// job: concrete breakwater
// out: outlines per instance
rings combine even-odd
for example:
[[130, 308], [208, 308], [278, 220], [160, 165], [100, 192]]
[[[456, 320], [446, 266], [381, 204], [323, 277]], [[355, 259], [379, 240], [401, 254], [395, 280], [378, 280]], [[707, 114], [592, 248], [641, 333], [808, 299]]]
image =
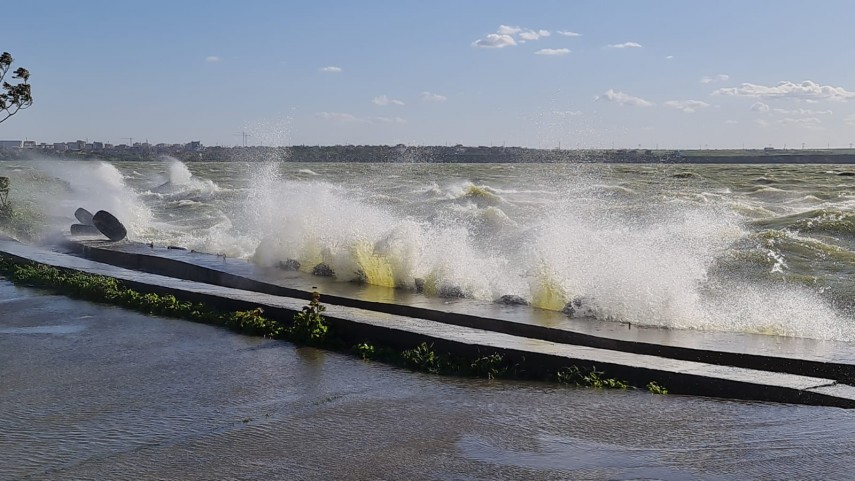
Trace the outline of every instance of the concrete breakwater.
[[[742, 399], [851, 407], [855, 406], [855, 389], [844, 383], [850, 379], [852, 366], [844, 360], [823, 360], [813, 356], [784, 358], [747, 353], [709, 351], [710, 360], [717, 359], [718, 363], [692, 361], [667, 356], [668, 352], [680, 352], [685, 347], [664, 345], [664, 354], [655, 355], [624, 351], [621, 347], [650, 344], [638, 340], [612, 339], [613, 347], [608, 349], [573, 342], [577, 339], [605, 343], [610, 340], [602, 337], [538, 330], [523, 323], [522, 327], [510, 326], [511, 321], [471, 316], [462, 320], [454, 313], [437, 312], [421, 317], [412, 309], [409, 316], [385, 311], [361, 300], [324, 294], [324, 301], [328, 306], [326, 316], [337, 331], [357, 342], [364, 338], [401, 348], [409, 348], [421, 342], [433, 343], [439, 349], [462, 355], [498, 351], [515, 362], [524, 364], [528, 372], [546, 371], [573, 365], [602, 370], [640, 386], [651, 380], [667, 386], [671, 392]], [[289, 293], [252, 292], [259, 280], [210, 267], [212, 256], [196, 254], [152, 248], [144, 255], [141, 249], [146, 246], [122, 243], [108, 246], [85, 242], [71, 245], [82, 254], [127, 265], [149, 272], [136, 271], [5, 241], [0, 246], [0, 251], [20, 262], [36, 262], [61, 268], [114, 277], [140, 291], [163, 293], [228, 309], [247, 309], [261, 306], [270, 316], [290, 317], [305, 304], [304, 290], [295, 289]], [[185, 279], [192, 272], [212, 278], [222, 277], [242, 286], [224, 286], [199, 280], [188, 280], [151, 273], [157, 265], [167, 273], [184, 272]], [[803, 370], [829, 365], [824, 372], [835, 375], [787, 374], [773, 368], [775, 363], [781, 366], [801, 365]], [[729, 365], [729, 359], [738, 359], [747, 364], [753, 359], [758, 365], [752, 368]], [[518, 328], [520, 333], [500, 332]]]

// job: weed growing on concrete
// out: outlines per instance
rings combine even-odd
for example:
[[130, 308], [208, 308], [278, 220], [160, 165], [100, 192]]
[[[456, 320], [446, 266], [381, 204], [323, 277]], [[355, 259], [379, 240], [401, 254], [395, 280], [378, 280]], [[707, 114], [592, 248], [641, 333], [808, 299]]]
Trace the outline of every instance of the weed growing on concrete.
[[433, 344], [428, 345], [424, 342], [412, 349], [406, 350], [400, 354], [406, 366], [412, 369], [423, 371], [434, 374], [438, 374], [442, 369], [444, 362], [440, 357], [433, 349]]
[[328, 326], [324, 318], [321, 313], [325, 311], [325, 306], [320, 303], [320, 295], [314, 286], [309, 304], [303, 307], [301, 312], [294, 314], [293, 323], [290, 329], [290, 337], [298, 342], [316, 345], [322, 343], [326, 337], [328, 332]]
[[508, 373], [508, 368], [502, 355], [498, 353], [494, 353], [489, 355], [478, 357], [471, 361], [469, 367], [471, 375], [479, 377], [485, 377], [489, 379], [503, 377]]
[[613, 389], [627, 389], [630, 385], [625, 381], [605, 377], [605, 372], [601, 371], [597, 371], [595, 366], [588, 370], [574, 365], [557, 372], [557, 379], [559, 383], [587, 387]]
[[668, 394], [668, 390], [654, 381], [650, 381], [646, 386], [648, 391], [654, 394], [659, 394], [663, 395]]
[[375, 346], [366, 342], [362, 342], [364, 343], [357, 344], [353, 349], [357, 355], [358, 355], [364, 360], [368, 360], [375, 359], [377, 354], [377, 350]]

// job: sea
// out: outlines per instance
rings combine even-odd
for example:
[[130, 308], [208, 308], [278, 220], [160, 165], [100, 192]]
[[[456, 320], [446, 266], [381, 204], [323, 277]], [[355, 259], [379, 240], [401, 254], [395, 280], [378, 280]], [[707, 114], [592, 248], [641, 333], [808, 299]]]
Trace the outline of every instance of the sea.
[[593, 163], [498, 164], [233, 162], [185, 163], [166, 157], [152, 162], [66, 161], [45, 160], [0, 163], [0, 175], [11, 177], [10, 199], [36, 228], [24, 229], [33, 237], [45, 239], [68, 230], [77, 208], [112, 211], [126, 226], [131, 240], [225, 255], [269, 267], [296, 267], [309, 274], [319, 264], [331, 268], [338, 283], [359, 282], [421, 292], [428, 297], [459, 296], [486, 301], [510, 297], [527, 302], [531, 309], [563, 310], [575, 302], [575, 313], [603, 320], [676, 329], [752, 333], [855, 342], [855, 168], [847, 165], [801, 165], [617, 164]]
[[[318, 264], [334, 271], [334, 283], [368, 283], [440, 299], [461, 296], [484, 303], [515, 295], [530, 305], [522, 309], [564, 311], [567, 304], [584, 307], [571, 313], [610, 322], [687, 331], [761, 334], [844, 342], [855, 342], [855, 167], [842, 165], [545, 164], [320, 163], [264, 162], [185, 163], [167, 158], [149, 162], [29, 160], [0, 162], [0, 175], [11, 178], [9, 199], [16, 214], [5, 232], [26, 242], [50, 244], [70, 229], [76, 208], [110, 211], [126, 225], [130, 240], [224, 255], [273, 269], [299, 267], [308, 277]], [[213, 479], [638, 480], [848, 480], [855, 460], [855, 417], [842, 409], [569, 387], [540, 382], [449, 378], [417, 373], [332, 352], [236, 334], [215, 327], [136, 313], [16, 286], [0, 278], [0, 480], [59, 479]]]

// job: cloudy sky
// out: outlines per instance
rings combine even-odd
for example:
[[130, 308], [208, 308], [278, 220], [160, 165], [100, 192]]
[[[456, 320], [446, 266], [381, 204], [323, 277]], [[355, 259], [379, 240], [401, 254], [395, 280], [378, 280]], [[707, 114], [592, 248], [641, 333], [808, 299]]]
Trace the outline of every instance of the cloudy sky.
[[855, 1], [599, 1], [595, 2], [470, 0], [274, 1], [27, 1], [19, 20], [2, 22], [0, 47], [30, 71], [36, 104], [0, 125], [0, 139], [29, 139], [48, 142], [76, 140], [175, 142], [200, 140], [207, 145], [239, 145], [243, 140], [256, 145], [334, 144], [499, 145], [576, 148], [673, 148], [848, 147], [855, 139], [855, 56], [850, 24], [855, 15]]

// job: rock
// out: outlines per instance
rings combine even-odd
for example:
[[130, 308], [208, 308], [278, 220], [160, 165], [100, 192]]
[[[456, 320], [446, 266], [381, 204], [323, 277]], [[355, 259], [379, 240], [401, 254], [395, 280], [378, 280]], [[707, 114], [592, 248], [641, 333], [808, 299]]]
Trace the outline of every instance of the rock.
[[572, 317], [575, 313], [575, 309], [573, 305], [572, 301], [565, 304], [565, 305], [561, 312], [567, 314], [565, 315], [570, 316]]
[[166, 249], [187, 251], [188, 249], [183, 247], [170, 245], [166, 247], [168, 248]]
[[425, 280], [422, 278], [414, 278], [414, 283], [416, 292], [420, 293], [424, 291], [425, 284]]
[[572, 301], [567, 303], [562, 311], [569, 316], [574, 317], [596, 317], [594, 301], [592, 298], [577, 296]]
[[313, 275], [323, 277], [333, 277], [335, 274], [332, 268], [328, 265], [324, 263], [320, 263], [313, 267], [312, 273]]
[[92, 220], [95, 227], [104, 235], [114, 242], [123, 240], [127, 236], [127, 231], [124, 225], [114, 216], [108, 212], [103, 210], [100, 210], [95, 213]]
[[289, 259], [278, 262], [278, 268], [285, 270], [298, 271], [301, 267], [301, 263], [294, 259]]
[[71, 235], [76, 236], [84, 236], [101, 235], [100, 231], [93, 225], [85, 224], [71, 224], [70, 231]]
[[93, 225], [93, 214], [87, 210], [81, 207], [76, 210], [74, 214], [75, 218], [77, 219], [80, 224], [87, 225]]
[[504, 295], [500, 297], [496, 300], [497, 303], [507, 305], [529, 305], [529, 302], [521, 296], [508, 294], [509, 295]]
[[464, 298], [465, 296], [463, 290], [458, 286], [448, 285], [440, 286], [437, 292], [437, 295], [442, 298]]

